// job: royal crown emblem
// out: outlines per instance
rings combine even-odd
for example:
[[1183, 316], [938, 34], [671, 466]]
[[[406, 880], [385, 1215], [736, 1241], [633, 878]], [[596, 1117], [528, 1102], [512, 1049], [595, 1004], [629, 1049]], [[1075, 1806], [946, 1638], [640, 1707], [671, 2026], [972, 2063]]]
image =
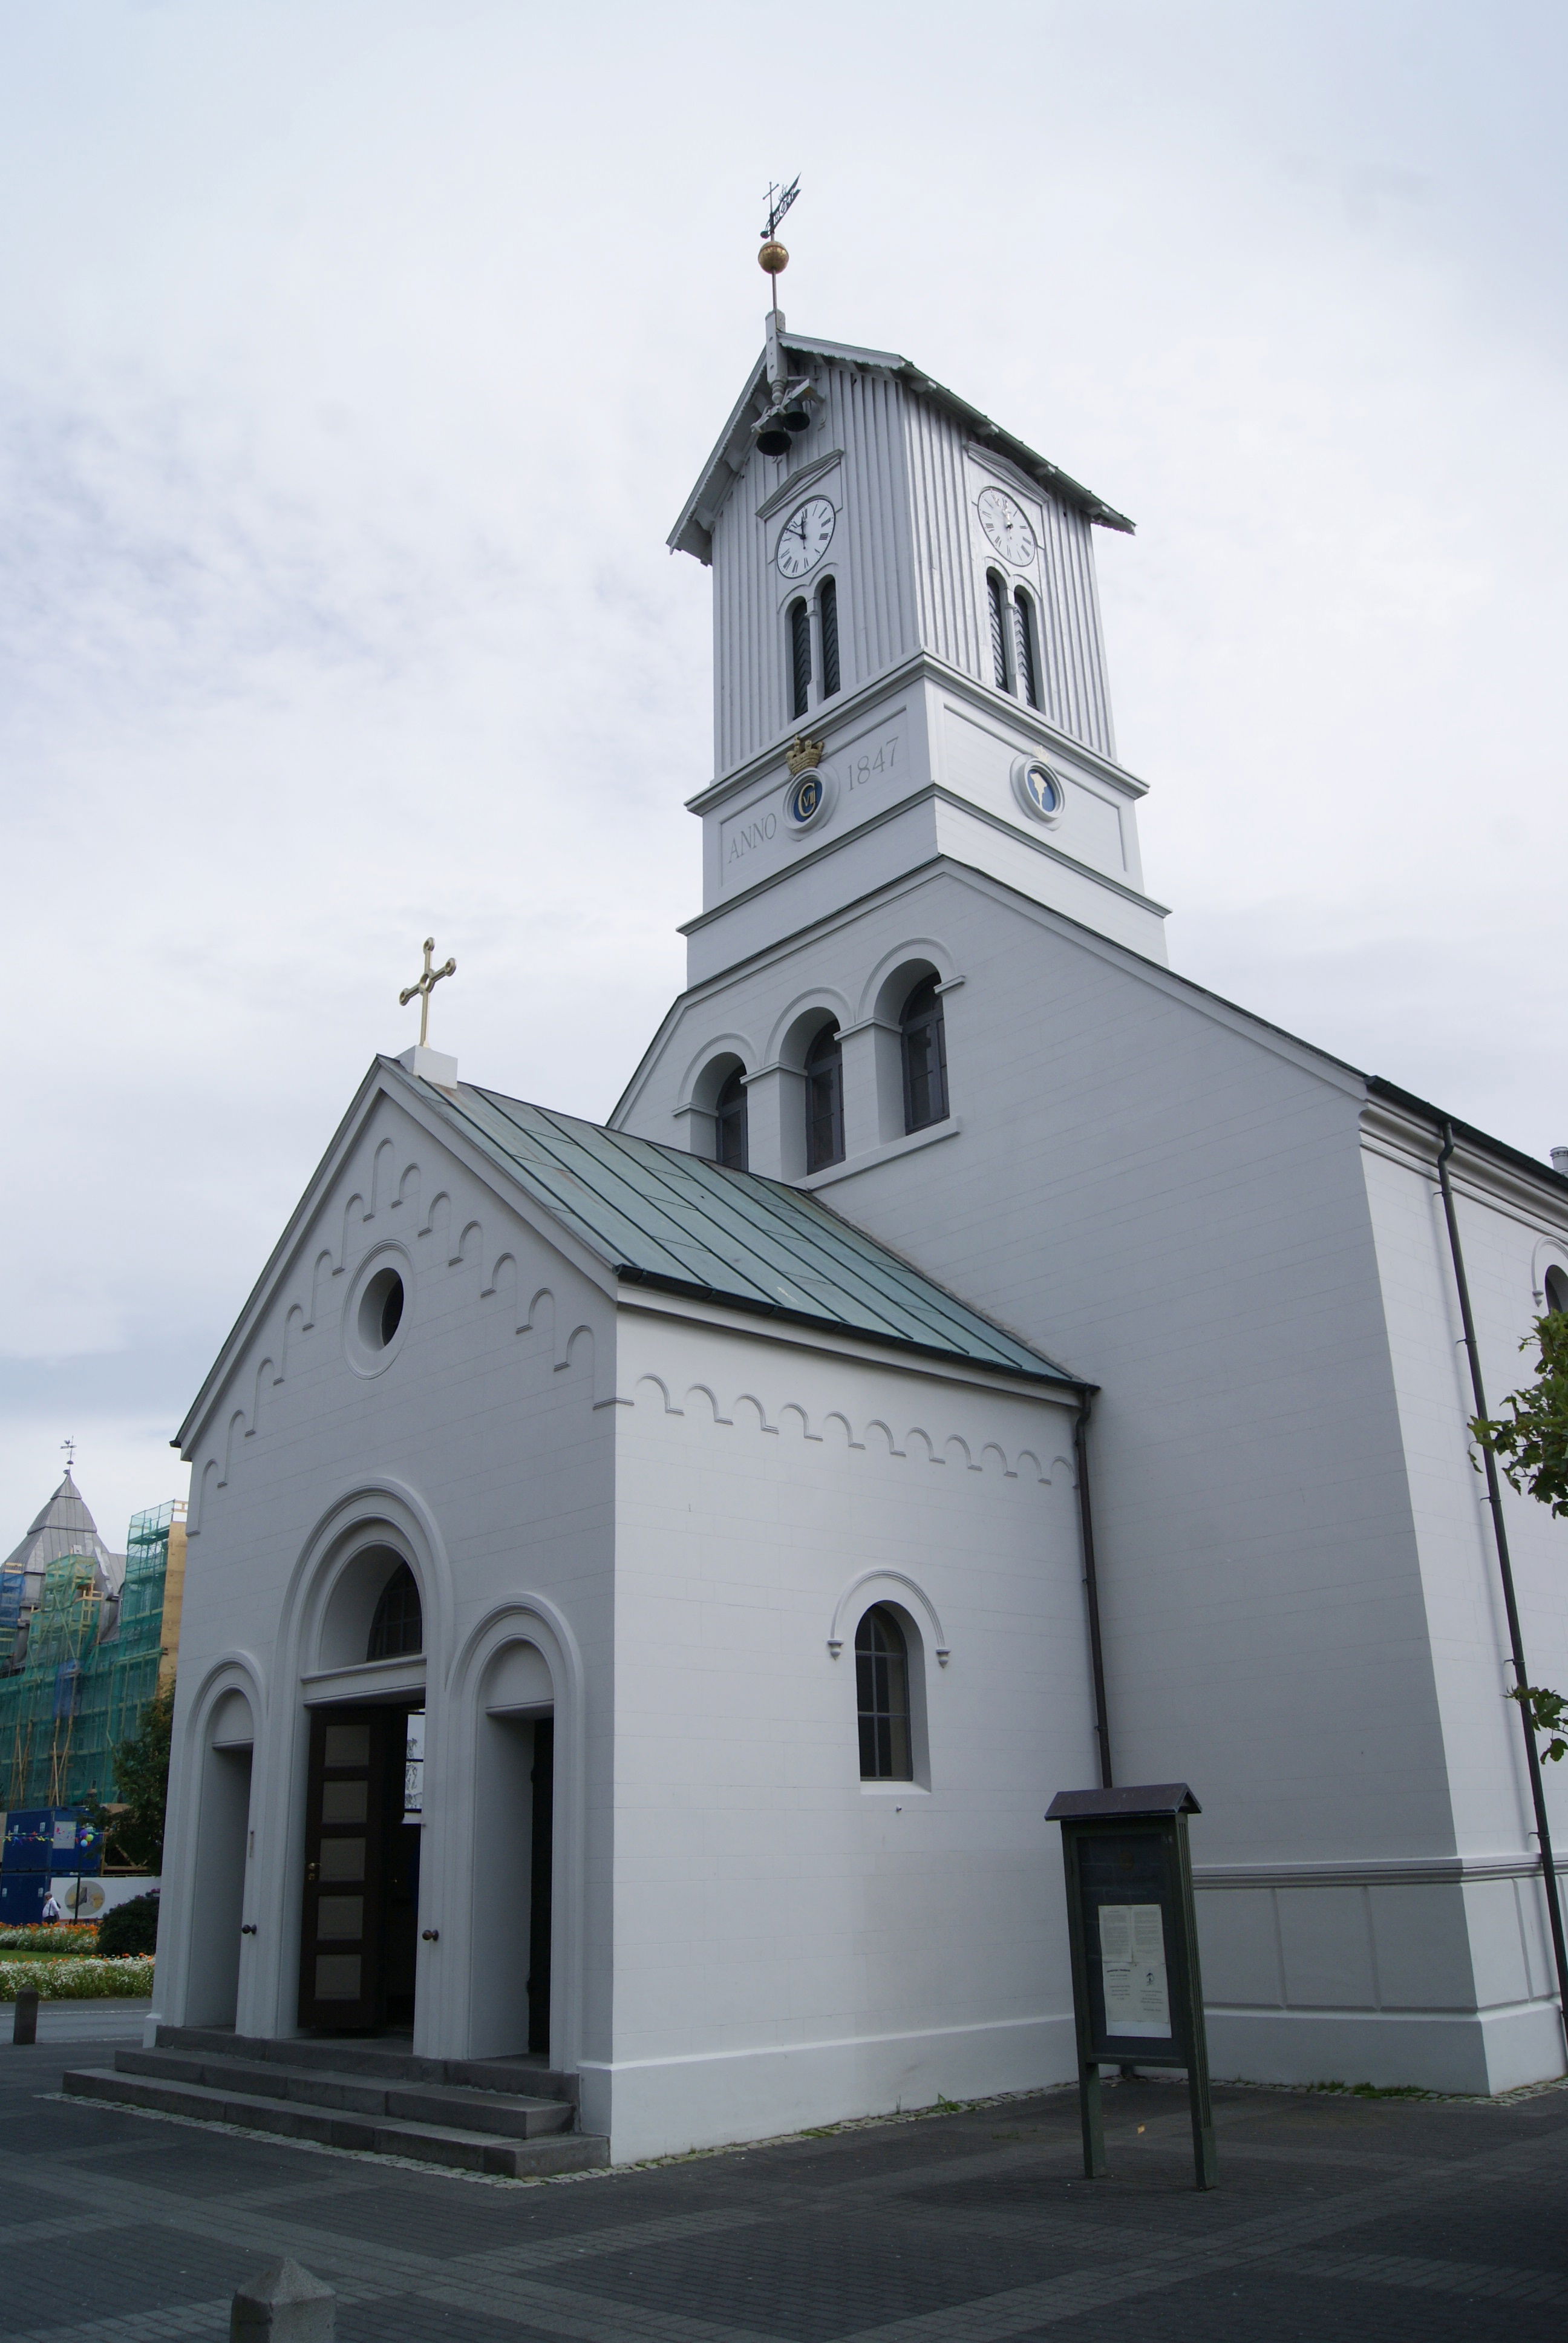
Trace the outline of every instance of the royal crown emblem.
[[787, 764], [791, 777], [819, 767], [825, 751], [825, 742], [799, 734], [789, 743], [786, 752]]

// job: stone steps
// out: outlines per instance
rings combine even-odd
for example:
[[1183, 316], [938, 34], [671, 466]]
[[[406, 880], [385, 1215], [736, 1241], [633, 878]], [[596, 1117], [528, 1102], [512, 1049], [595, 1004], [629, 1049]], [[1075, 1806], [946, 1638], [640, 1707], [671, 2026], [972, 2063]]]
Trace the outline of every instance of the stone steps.
[[608, 2163], [608, 2141], [576, 2132], [575, 2081], [526, 2059], [450, 2061], [419, 2057], [379, 2044], [311, 2040], [263, 2041], [211, 2029], [160, 2028], [156, 2048], [119, 2050], [113, 2066], [71, 2069], [62, 2078], [65, 2094], [374, 2154], [399, 2156], [461, 2170], [518, 2177], [590, 2168]]

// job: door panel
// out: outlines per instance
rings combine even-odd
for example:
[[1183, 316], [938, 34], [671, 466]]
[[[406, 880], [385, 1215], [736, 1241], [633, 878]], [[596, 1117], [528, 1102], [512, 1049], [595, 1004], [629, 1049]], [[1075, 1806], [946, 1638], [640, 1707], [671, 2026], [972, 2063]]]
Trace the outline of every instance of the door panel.
[[548, 2056], [550, 2046], [550, 1982], [553, 1857], [553, 1717], [537, 1719], [534, 1727], [530, 1871], [529, 1973], [528, 1981], [528, 2050]]
[[372, 2029], [382, 2021], [383, 1915], [387, 1765], [395, 1757], [401, 1779], [403, 1719], [395, 1711], [328, 1709], [311, 1712], [304, 1905], [302, 1916], [299, 2023], [305, 2026], [350, 2030]]

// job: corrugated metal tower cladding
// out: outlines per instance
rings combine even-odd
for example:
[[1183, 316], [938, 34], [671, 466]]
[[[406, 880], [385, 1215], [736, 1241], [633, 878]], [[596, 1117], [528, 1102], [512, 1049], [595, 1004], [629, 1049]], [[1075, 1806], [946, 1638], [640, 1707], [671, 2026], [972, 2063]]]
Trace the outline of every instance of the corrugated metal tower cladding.
[[[185, 1558], [185, 1504], [171, 1503], [133, 1516], [118, 1604], [105, 1594], [102, 1573], [92, 1554], [56, 1555], [45, 1565], [42, 1591], [26, 1624], [25, 1654], [18, 1671], [0, 1675], [0, 1805], [7, 1808], [60, 1806], [115, 1799], [114, 1750], [136, 1731], [146, 1704], [174, 1677]], [[0, 1612], [4, 1666], [17, 1640], [16, 1622]]]
[[[823, 346], [790, 339], [791, 356], [809, 351], [811, 380], [823, 404], [822, 440], [853, 458], [842, 468], [843, 512], [832, 565], [844, 578], [839, 607], [851, 618], [844, 651], [844, 689], [851, 692], [922, 650], [984, 686], [991, 681], [989, 625], [972, 548], [974, 432], [945, 402], [880, 367], [862, 367], [822, 355]], [[713, 520], [716, 774], [729, 772], [771, 746], [791, 720], [779, 643], [779, 582], [766, 557], [765, 513], [780, 489], [773, 467], [756, 461], [748, 465]], [[1042, 644], [1042, 713], [1052, 725], [1109, 759], [1115, 753], [1092, 551], [1091, 515], [1032, 480], [1029, 488], [1046, 523], [1032, 578], [1049, 618]], [[789, 493], [809, 494], [813, 466], [788, 476]]]

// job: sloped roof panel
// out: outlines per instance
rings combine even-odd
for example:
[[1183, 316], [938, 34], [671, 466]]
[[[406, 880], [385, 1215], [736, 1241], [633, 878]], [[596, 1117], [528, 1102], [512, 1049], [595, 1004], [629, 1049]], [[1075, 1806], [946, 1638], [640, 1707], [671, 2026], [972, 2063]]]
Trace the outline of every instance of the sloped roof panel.
[[813, 1197], [758, 1175], [731, 1171], [686, 1152], [465, 1084], [443, 1101], [490, 1157], [546, 1210], [623, 1277], [725, 1301], [737, 1307], [851, 1332], [1004, 1372], [1077, 1386], [1061, 1367], [972, 1309]]

